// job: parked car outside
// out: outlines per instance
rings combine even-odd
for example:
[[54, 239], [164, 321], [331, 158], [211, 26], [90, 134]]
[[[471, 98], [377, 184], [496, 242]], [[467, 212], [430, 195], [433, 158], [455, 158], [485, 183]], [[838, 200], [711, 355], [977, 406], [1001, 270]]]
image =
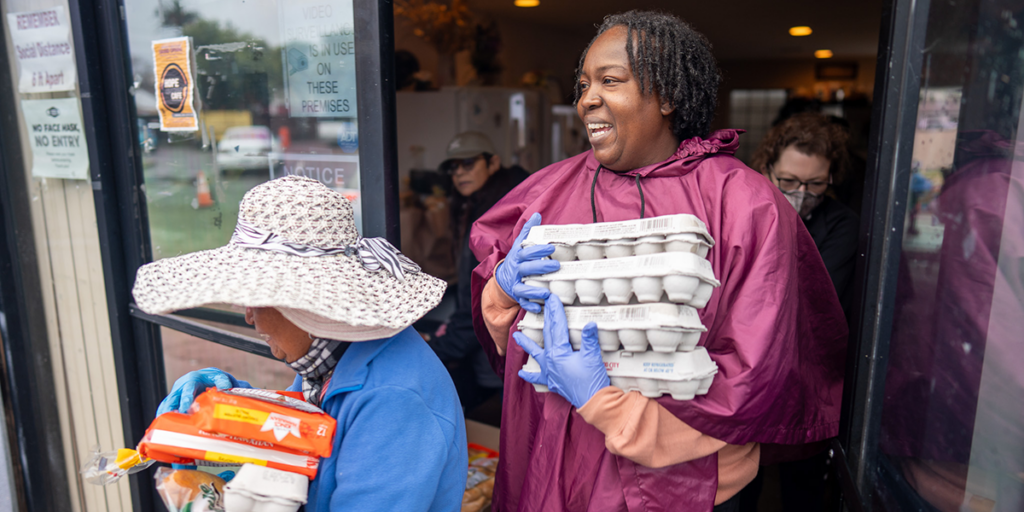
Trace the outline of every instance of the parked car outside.
[[226, 129], [222, 140], [218, 143], [217, 162], [221, 170], [269, 170], [269, 163], [268, 156], [279, 144], [269, 128], [265, 126], [237, 126]]

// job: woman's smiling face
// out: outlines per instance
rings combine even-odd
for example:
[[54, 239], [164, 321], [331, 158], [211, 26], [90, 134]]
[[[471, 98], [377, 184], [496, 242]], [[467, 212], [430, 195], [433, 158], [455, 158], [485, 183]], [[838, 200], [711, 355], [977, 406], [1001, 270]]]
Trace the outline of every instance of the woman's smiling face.
[[616, 26], [601, 34], [590, 47], [580, 73], [580, 95], [576, 111], [586, 126], [595, 157], [605, 168], [615, 171], [627, 171], [664, 161], [676, 151], [680, 142], [672, 133], [671, 124], [672, 107], [661, 102], [656, 93], [643, 94], [638, 78], [632, 72], [626, 50], [627, 29], [623, 26]]

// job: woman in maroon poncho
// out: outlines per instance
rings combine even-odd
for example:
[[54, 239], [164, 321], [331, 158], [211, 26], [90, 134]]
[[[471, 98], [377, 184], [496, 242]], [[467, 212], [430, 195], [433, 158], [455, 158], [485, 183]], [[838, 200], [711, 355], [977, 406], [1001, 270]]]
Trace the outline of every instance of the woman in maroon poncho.
[[[494, 511], [735, 510], [735, 494], [756, 475], [762, 444], [807, 444], [837, 435], [846, 326], [834, 289], [814, 244], [793, 208], [775, 187], [731, 155], [738, 146], [738, 131], [726, 130], [708, 134], [720, 79], [706, 39], [672, 15], [635, 11], [607, 18], [581, 59], [576, 91], [578, 113], [586, 124], [593, 150], [542, 169], [527, 179], [474, 224], [470, 244], [480, 263], [473, 276], [475, 326], [478, 336], [505, 382], [500, 464], [495, 488]], [[699, 316], [708, 330], [700, 340], [720, 369], [708, 394], [689, 401], [645, 397], [609, 386], [594, 338], [584, 330], [584, 349], [554, 355], [552, 339], [566, 336], [558, 297], [518, 282], [523, 276], [556, 270], [550, 246], [516, 247], [515, 238], [537, 223], [558, 224], [616, 221], [680, 213], [693, 214], [705, 222], [716, 243], [707, 256], [721, 284]], [[545, 349], [539, 349], [520, 334], [510, 343], [523, 308], [540, 311], [529, 299], [546, 299], [546, 324], [561, 328], [545, 330]], [[520, 375], [530, 351], [541, 363], [542, 373]], [[536, 393], [525, 379], [548, 384], [553, 393]]]

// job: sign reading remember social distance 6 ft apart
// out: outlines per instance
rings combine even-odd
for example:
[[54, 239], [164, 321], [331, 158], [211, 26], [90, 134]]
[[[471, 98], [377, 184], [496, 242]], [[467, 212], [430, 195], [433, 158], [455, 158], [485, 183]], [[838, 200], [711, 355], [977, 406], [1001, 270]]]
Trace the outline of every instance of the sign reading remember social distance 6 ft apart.
[[356, 117], [356, 81], [353, 0], [306, 0], [290, 2], [280, 2], [280, 8], [284, 61], [284, 76], [287, 87], [288, 106], [291, 117]]
[[46, 10], [29, 12], [7, 13], [7, 19], [13, 47], [13, 54], [17, 60], [20, 73], [17, 90], [22, 93], [38, 93], [74, 90], [77, 82], [77, 76], [69, 23], [63, 7], [57, 6]]
[[198, 131], [198, 119], [194, 107], [194, 88], [191, 71], [192, 51], [189, 37], [176, 38], [153, 41], [155, 72], [155, 92], [157, 99], [157, 108], [160, 119], [161, 129], [165, 131]]

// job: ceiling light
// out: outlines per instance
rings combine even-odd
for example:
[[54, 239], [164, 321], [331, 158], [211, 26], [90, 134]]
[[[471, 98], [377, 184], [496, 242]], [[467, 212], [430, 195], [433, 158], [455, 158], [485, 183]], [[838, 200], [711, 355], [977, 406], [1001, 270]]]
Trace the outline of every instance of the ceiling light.
[[826, 49], [822, 49], [814, 52], [814, 56], [819, 59], [827, 59], [833, 57], [833, 51]]
[[794, 26], [789, 29], [789, 34], [796, 37], [807, 36], [812, 34], [812, 29], [808, 26]]
[[540, 0], [515, 0], [514, 5], [518, 7], [535, 7], [540, 4]]

